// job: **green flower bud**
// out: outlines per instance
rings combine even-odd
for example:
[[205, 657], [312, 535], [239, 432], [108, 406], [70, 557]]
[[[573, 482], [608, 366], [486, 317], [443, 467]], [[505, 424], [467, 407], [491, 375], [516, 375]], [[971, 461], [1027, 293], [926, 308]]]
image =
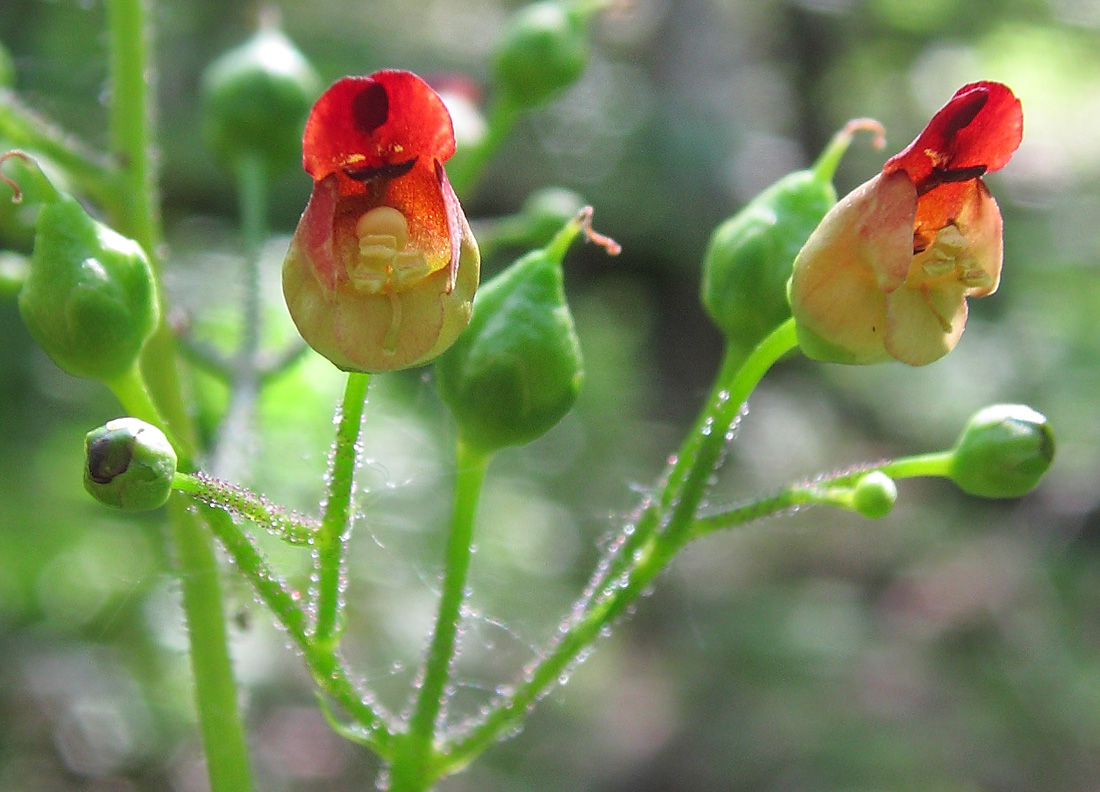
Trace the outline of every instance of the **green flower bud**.
[[148, 259], [140, 246], [90, 217], [74, 198], [64, 195], [40, 209], [29, 276], [19, 296], [19, 309], [31, 335], [60, 368], [73, 375], [110, 382], [128, 373], [137, 362], [141, 349], [156, 327], [159, 317], [154, 278]]
[[483, 286], [475, 299], [470, 324], [454, 345], [437, 360], [435, 368], [439, 395], [452, 411], [464, 441], [486, 453], [507, 446], [525, 444], [539, 437], [559, 422], [574, 404], [583, 380], [583, 361], [573, 319], [565, 299], [562, 265], [563, 256], [578, 232], [584, 229], [590, 238], [596, 238], [588, 228], [590, 208], [565, 227], [546, 248], [530, 252]]
[[558, 91], [575, 82], [583, 72], [588, 56], [588, 44], [586, 30], [587, 16], [579, 9], [567, 3], [544, 0], [521, 8], [513, 17], [496, 50], [493, 63], [495, 80], [505, 98], [518, 107], [531, 107], [541, 104]]
[[1003, 404], [986, 407], [975, 414], [968, 422], [955, 446], [948, 475], [964, 492], [977, 496], [993, 498], [1020, 497], [1034, 489], [1051, 465], [1055, 451], [1054, 435], [1045, 417], [1027, 406]]
[[797, 254], [838, 198], [831, 178], [855, 130], [867, 128], [879, 132], [881, 128], [864, 120], [851, 123], [836, 135], [812, 169], [793, 172], [769, 187], [714, 231], [704, 258], [701, 296], [704, 307], [730, 344], [745, 350], [751, 350], [791, 314], [787, 296], [787, 286]]
[[0, 187], [0, 247], [29, 252], [33, 245], [37, 215], [43, 204], [56, 200], [60, 190], [65, 191], [68, 187], [68, 181], [64, 174], [50, 162], [36, 155], [33, 159], [23, 152], [10, 152], [3, 157], [3, 178], [12, 185], [17, 185], [17, 197], [10, 198]]
[[319, 77], [303, 55], [283, 33], [274, 27], [264, 26], [244, 43], [222, 55], [207, 67], [202, 78], [204, 132], [210, 149], [226, 163], [235, 164], [244, 157], [258, 156], [272, 173], [286, 170], [300, 161], [302, 133], [306, 118], [321, 89]]
[[705, 308], [728, 342], [744, 350], [751, 350], [791, 314], [785, 290], [795, 256], [837, 198], [831, 181], [819, 179], [812, 171], [804, 170], [789, 174], [757, 196], [739, 212], [718, 226], [712, 235], [703, 262], [702, 299]]
[[878, 519], [887, 515], [892, 509], [897, 499], [897, 488], [893, 479], [881, 471], [873, 471], [862, 477], [852, 489], [852, 509], [868, 519]]
[[87, 434], [85, 440], [85, 456], [84, 485], [89, 494], [105, 505], [128, 510], [146, 510], [156, 508], [164, 504], [170, 495], [177, 464], [176, 453], [164, 434], [154, 426], [135, 418], [126, 417], [113, 420]]

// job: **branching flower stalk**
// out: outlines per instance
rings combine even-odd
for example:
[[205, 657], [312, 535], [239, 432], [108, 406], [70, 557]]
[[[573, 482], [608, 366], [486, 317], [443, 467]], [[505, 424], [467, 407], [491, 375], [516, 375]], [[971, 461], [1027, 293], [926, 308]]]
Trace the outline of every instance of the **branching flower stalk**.
[[[603, 0], [549, 0], [518, 12], [493, 57], [494, 97], [485, 138], [455, 161], [450, 181], [444, 164], [457, 149], [445, 101], [420, 76], [394, 69], [339, 80], [308, 110], [316, 75], [279, 32], [265, 28], [242, 51], [253, 55], [272, 45], [297, 67], [291, 76], [234, 55], [210, 82], [212, 102], [224, 114], [217, 140], [237, 179], [246, 259], [242, 342], [233, 359], [200, 355], [230, 386], [229, 407], [210, 466], [227, 477], [246, 473], [256, 400], [264, 384], [292, 360], [296, 350], [266, 360], [260, 348], [259, 254], [265, 239], [269, 180], [289, 149], [296, 159], [300, 128], [290, 122], [276, 135], [233, 102], [263, 83], [283, 120], [302, 110], [304, 166], [315, 184], [283, 266], [284, 297], [304, 340], [348, 373], [318, 519], [290, 512], [245, 488], [197, 471], [203, 454], [177, 367], [181, 354], [167, 326], [159, 256], [162, 243], [154, 151], [146, 0], [110, 0], [110, 156], [101, 161], [0, 93], [0, 133], [56, 159], [85, 196], [98, 201], [118, 233], [89, 215], [75, 198], [56, 192], [35, 243], [35, 261], [20, 296], [20, 310], [33, 335], [64, 371], [106, 383], [130, 415], [87, 435], [85, 488], [117, 508], [156, 508], [166, 503], [189, 636], [198, 716], [212, 791], [251, 792], [251, 772], [228, 648], [215, 539], [302, 655], [333, 728], [379, 754], [393, 792], [423, 792], [519, 727], [528, 710], [561, 682], [692, 539], [803, 505], [827, 505], [874, 518], [887, 514], [897, 497], [895, 478], [945, 476], [971, 496], [1018, 497], [1034, 488], [1054, 457], [1053, 438], [1043, 416], [1021, 405], [997, 405], [975, 414], [952, 450], [886, 461], [799, 483], [731, 508], [702, 505], [746, 402], [766, 373], [797, 346], [812, 357], [843, 362], [931, 362], [955, 346], [966, 318], [966, 300], [995, 290], [1001, 267], [1001, 217], [981, 175], [1006, 164], [1020, 142], [1023, 115], [1008, 86], [987, 82], [963, 86], [909, 148], [887, 161], [882, 173], [837, 204], [831, 176], [854, 130], [882, 128], [863, 119], [846, 126], [812, 169], [789, 174], [716, 229], [704, 261], [703, 304], [726, 338], [725, 356], [701, 412], [657, 485], [615, 541], [547, 649], [489, 702], [481, 719], [453, 730], [447, 719], [480, 495], [494, 452], [539, 438], [572, 409], [584, 375], [582, 350], [564, 292], [562, 259], [579, 232], [616, 254], [618, 245], [591, 230], [592, 209], [582, 209], [550, 240], [480, 287], [480, 253], [457, 195], [471, 187], [518, 118], [577, 81], [588, 56], [587, 25]], [[404, 722], [386, 710], [350, 673], [341, 655], [348, 546], [355, 517], [361, 430], [370, 374], [422, 365], [434, 360], [437, 389], [457, 427], [456, 479], [437, 616]], [[312, 588], [305, 593], [283, 579], [265, 558], [245, 521], [313, 554]], [[114, 344], [89, 343], [97, 326], [119, 330]], [[104, 278], [80, 280], [85, 261]], [[74, 331], [56, 317], [84, 318]], [[851, 310], [834, 311], [840, 294]]]

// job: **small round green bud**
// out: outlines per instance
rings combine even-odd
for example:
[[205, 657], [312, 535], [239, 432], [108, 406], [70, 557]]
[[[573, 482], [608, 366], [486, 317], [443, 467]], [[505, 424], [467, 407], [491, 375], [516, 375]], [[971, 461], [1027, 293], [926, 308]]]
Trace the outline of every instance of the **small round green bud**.
[[29, 275], [19, 297], [19, 309], [30, 334], [58, 366], [72, 375], [111, 382], [132, 370], [145, 343], [157, 325], [159, 314], [154, 277], [146, 255], [138, 243], [122, 236], [90, 217], [75, 199], [64, 194], [40, 209]]
[[810, 169], [788, 174], [756, 197], [740, 211], [717, 227], [712, 236], [704, 257], [701, 298], [706, 310], [730, 344], [744, 350], [751, 350], [791, 314], [786, 290], [794, 260], [802, 246], [836, 200], [836, 193], [830, 181]]
[[524, 7], [516, 12], [496, 49], [493, 66], [496, 82], [505, 97], [517, 107], [532, 107], [542, 103], [558, 91], [575, 82], [583, 72], [588, 56], [588, 46], [585, 14], [570, 4], [548, 0], [543, 0]]
[[892, 509], [897, 499], [898, 494], [896, 485], [893, 479], [881, 471], [873, 471], [862, 477], [852, 489], [852, 509], [868, 519], [878, 519], [887, 515]]
[[1024, 405], [1003, 404], [986, 407], [974, 415], [967, 423], [954, 449], [949, 476], [966, 493], [977, 496], [993, 498], [1021, 497], [1035, 488], [1052, 463], [1055, 451], [1054, 433], [1043, 415]]
[[244, 43], [222, 55], [208, 66], [202, 77], [203, 117], [204, 132], [210, 149], [226, 163], [235, 164], [245, 157], [258, 156], [273, 174], [288, 169], [300, 161], [302, 134], [306, 118], [321, 89], [319, 77], [304, 56], [282, 32], [265, 25]]
[[562, 261], [569, 244], [581, 230], [613, 253], [618, 249], [614, 242], [592, 232], [589, 226], [591, 210], [586, 208], [556, 236], [546, 248], [529, 253], [484, 285], [475, 298], [470, 324], [452, 347], [436, 361], [436, 381], [441, 398], [452, 411], [464, 441], [486, 452], [533, 441], [557, 424], [575, 402], [583, 380], [583, 364], [579, 341], [564, 293]]
[[105, 505], [128, 510], [146, 510], [159, 507], [166, 502], [172, 490], [172, 484], [177, 465], [176, 453], [164, 434], [157, 428], [136, 418], [126, 417], [113, 420], [87, 434], [85, 440], [85, 456], [84, 485], [89, 494]]

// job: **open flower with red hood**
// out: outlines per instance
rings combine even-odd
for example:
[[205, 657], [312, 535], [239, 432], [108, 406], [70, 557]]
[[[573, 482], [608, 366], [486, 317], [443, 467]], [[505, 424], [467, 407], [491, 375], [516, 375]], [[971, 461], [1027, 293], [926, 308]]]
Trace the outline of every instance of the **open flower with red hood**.
[[907, 148], [887, 161], [882, 172], [846, 196], [829, 212], [797, 256], [788, 292], [801, 348], [810, 357], [834, 362], [871, 363], [895, 359], [914, 366], [934, 362], [955, 347], [967, 318], [967, 297], [983, 297], [997, 290], [1002, 262], [1002, 221], [999, 208], [980, 177], [1005, 165], [1022, 141], [1021, 105], [1008, 87], [996, 82], [978, 82], [961, 87]]
[[303, 141], [303, 167], [315, 181], [311, 197], [294, 234], [283, 268], [283, 292], [292, 317], [303, 337], [312, 347], [342, 369], [367, 372], [401, 369], [426, 363], [450, 346], [468, 323], [480, 267], [478, 248], [442, 165], [456, 150], [451, 119], [440, 97], [419, 77], [406, 71], [387, 70], [363, 77], [346, 77], [336, 82], [318, 99], [307, 121]]

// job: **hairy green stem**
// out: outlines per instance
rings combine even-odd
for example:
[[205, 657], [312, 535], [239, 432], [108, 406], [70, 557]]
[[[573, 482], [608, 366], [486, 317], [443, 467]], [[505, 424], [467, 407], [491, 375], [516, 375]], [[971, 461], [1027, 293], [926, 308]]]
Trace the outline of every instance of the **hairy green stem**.
[[356, 687], [336, 653], [327, 647], [319, 645], [311, 640], [307, 618], [302, 608], [300, 594], [287, 586], [270, 566], [255, 543], [227, 513], [210, 505], [202, 510], [206, 521], [239, 570], [251, 584], [253, 589], [283, 627], [302, 653], [317, 685], [355, 720], [355, 739], [371, 748], [384, 758], [391, 754], [392, 730], [389, 725], [390, 716]]
[[201, 474], [177, 473], [173, 480], [173, 489], [188, 494], [205, 503], [248, 520], [291, 545], [306, 546], [313, 544], [319, 525], [315, 519], [281, 508], [262, 495], [227, 481]]
[[403, 745], [390, 767], [391, 792], [417, 792], [428, 788], [438, 777], [432, 766], [436, 759], [434, 742], [457, 648], [457, 639], [472, 551], [475, 516], [485, 474], [491, 455], [471, 447], [460, 439], [457, 444], [456, 480], [453, 510], [446, 552], [444, 578], [433, 636], [425, 663], [422, 682]]
[[13, 147], [28, 149], [41, 154], [61, 168], [80, 192], [108, 210], [114, 215], [122, 204], [115, 172], [106, 158], [87, 150], [80, 142], [23, 104], [13, 90], [0, 87], [0, 138]]
[[[173, 497], [169, 513], [189, 635], [197, 706], [210, 786], [213, 792], [248, 792], [252, 788], [250, 767], [230, 658], [218, 576], [219, 570], [211, 541], [199, 517], [187, 508], [185, 501]], [[161, 237], [158, 196], [151, 164], [153, 136], [150, 103], [151, 92], [146, 6], [144, 0], [109, 0], [107, 7], [110, 43], [111, 100], [109, 113], [111, 152], [117, 159], [123, 200], [114, 207], [116, 228], [142, 245], [153, 263], [159, 280], [158, 248]], [[174, 341], [164, 319], [145, 348], [143, 364], [152, 399], [183, 446], [176, 450], [188, 459], [194, 455], [193, 428], [180, 385]]]
[[260, 359], [261, 318], [262, 307], [260, 273], [260, 257], [267, 230], [268, 179], [265, 165], [259, 156], [242, 156], [236, 164], [236, 178], [244, 251], [242, 295], [242, 332], [240, 342], [231, 367], [230, 392], [228, 407], [219, 431], [219, 438], [212, 466], [215, 475], [225, 478], [248, 479], [251, 462], [256, 453], [255, 430], [255, 415], [261, 380]]
[[110, 70], [111, 74], [110, 135], [112, 151], [119, 163], [126, 203], [120, 208], [122, 215], [120, 221], [125, 233], [139, 242], [150, 256], [154, 255], [160, 236], [158, 197], [151, 165], [153, 133], [149, 85], [151, 60], [149, 56], [146, 5], [145, 0], [109, 0], [107, 7], [110, 32]]
[[316, 543], [316, 562], [318, 578], [316, 597], [316, 621], [313, 640], [320, 645], [334, 649], [339, 637], [340, 595], [347, 538], [350, 532], [352, 515], [351, 506], [355, 470], [359, 459], [358, 442], [370, 375], [354, 372], [349, 374], [339, 415], [339, 422], [328, 477], [328, 487], [322, 520]]
[[195, 680], [195, 694], [208, 774], [213, 792], [248, 792], [252, 787], [246, 742], [237, 701], [237, 693], [225, 632], [225, 616], [218, 578], [220, 572], [211, 539], [201, 521], [190, 512], [187, 502], [177, 497], [170, 500], [172, 533], [182, 589], [182, 599], [190, 643], [191, 664]]
[[582, 652], [651, 585], [654, 579], [692, 537], [691, 528], [708, 481], [720, 459], [727, 435], [754, 389], [770, 368], [797, 344], [793, 320], [788, 320], [769, 335], [746, 359], [728, 351], [708, 401], [666, 475], [661, 491], [645, 506], [632, 529], [620, 539], [617, 551], [593, 581], [574, 611], [577, 615], [564, 625], [559, 638], [527, 676], [510, 694], [494, 702], [488, 717], [442, 754], [436, 772], [441, 775], [459, 770], [516, 725], [528, 708], [574, 666]]

